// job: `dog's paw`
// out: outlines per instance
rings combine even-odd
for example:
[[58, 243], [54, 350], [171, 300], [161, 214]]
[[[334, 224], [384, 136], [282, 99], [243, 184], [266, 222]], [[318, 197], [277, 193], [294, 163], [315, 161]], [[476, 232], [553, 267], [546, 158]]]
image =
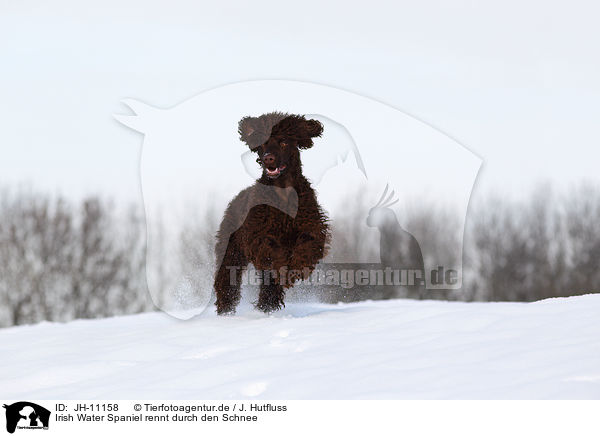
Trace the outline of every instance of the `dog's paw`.
[[255, 303], [255, 307], [263, 312], [268, 313], [274, 312], [279, 310], [285, 307], [284, 298], [284, 292], [279, 293], [269, 293], [260, 295], [257, 303]]
[[223, 316], [231, 316], [235, 314], [235, 307], [226, 307], [222, 308], [218, 306], [217, 307], [216, 311], [218, 315]]
[[308, 279], [312, 273], [315, 267], [315, 262], [313, 262], [309, 259], [307, 259], [303, 256], [292, 255], [289, 261], [288, 271], [288, 275], [291, 279], [292, 283], [296, 281]]
[[224, 299], [219, 299], [219, 297], [215, 303], [217, 315], [234, 315], [236, 310], [237, 303], [236, 299], [232, 299], [228, 298]]
[[267, 314], [278, 311], [279, 310], [285, 307], [285, 305], [282, 300], [282, 302], [278, 303], [274, 303], [268, 302], [260, 303], [262, 302], [257, 303], [255, 307], [259, 310]]
[[297, 237], [296, 241], [296, 245], [301, 245], [314, 240], [316, 239], [314, 235], [311, 233], [307, 232], [303, 232]]

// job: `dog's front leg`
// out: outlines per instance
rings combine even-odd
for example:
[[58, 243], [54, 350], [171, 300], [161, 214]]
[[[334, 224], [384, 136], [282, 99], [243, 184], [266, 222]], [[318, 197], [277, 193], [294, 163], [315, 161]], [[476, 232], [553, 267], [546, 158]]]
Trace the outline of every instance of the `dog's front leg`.
[[277, 275], [277, 272], [269, 270], [261, 271], [261, 281], [259, 297], [256, 307], [260, 310], [266, 313], [272, 312], [280, 309], [285, 306], [284, 302], [285, 292], [284, 288], [279, 282]]
[[221, 315], [225, 314], [234, 313], [237, 305], [240, 299], [240, 288], [243, 269], [249, 263], [231, 238], [224, 257], [218, 270], [215, 279], [214, 287], [216, 294], [216, 301], [217, 313]]
[[302, 232], [298, 237], [295, 244], [290, 258], [288, 264], [288, 279], [285, 286], [289, 287], [299, 280], [306, 280], [314, 270], [315, 266], [325, 256], [325, 245], [326, 237], [312, 232]]

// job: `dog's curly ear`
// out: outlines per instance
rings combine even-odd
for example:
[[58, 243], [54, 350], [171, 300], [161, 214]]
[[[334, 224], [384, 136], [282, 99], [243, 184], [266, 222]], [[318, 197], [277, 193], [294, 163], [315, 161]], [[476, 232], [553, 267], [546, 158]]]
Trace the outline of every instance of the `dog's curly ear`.
[[323, 132], [323, 127], [322, 123], [318, 121], [313, 119], [309, 119], [304, 121], [302, 126], [304, 139], [299, 142], [298, 147], [301, 149], [307, 149], [313, 147], [313, 142], [311, 138], [316, 137], [320, 137]]
[[320, 137], [323, 132], [323, 127], [322, 123], [316, 120], [312, 119], [306, 121], [305, 126], [306, 131], [309, 137]]
[[248, 116], [240, 120], [238, 124], [238, 132], [240, 136], [240, 140], [244, 142], [252, 149], [255, 141], [252, 141], [252, 135], [256, 132], [257, 128], [256, 124], [257, 122], [257, 118]]

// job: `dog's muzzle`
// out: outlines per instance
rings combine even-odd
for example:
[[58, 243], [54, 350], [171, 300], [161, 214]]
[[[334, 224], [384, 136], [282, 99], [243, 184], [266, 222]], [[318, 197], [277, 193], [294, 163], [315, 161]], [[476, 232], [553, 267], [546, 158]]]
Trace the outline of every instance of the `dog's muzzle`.
[[282, 166], [278, 167], [272, 169], [265, 167], [265, 170], [267, 177], [271, 178], [275, 178], [279, 177], [282, 172], [286, 169], [286, 165], [280, 165]]

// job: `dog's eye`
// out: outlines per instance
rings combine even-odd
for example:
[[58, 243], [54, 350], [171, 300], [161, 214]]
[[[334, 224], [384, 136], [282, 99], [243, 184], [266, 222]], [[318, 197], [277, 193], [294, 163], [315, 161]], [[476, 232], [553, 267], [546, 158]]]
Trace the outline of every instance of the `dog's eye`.
[[280, 145], [282, 148], [286, 148], [288, 144], [286, 144], [288, 143], [284, 141], [280, 143]]

